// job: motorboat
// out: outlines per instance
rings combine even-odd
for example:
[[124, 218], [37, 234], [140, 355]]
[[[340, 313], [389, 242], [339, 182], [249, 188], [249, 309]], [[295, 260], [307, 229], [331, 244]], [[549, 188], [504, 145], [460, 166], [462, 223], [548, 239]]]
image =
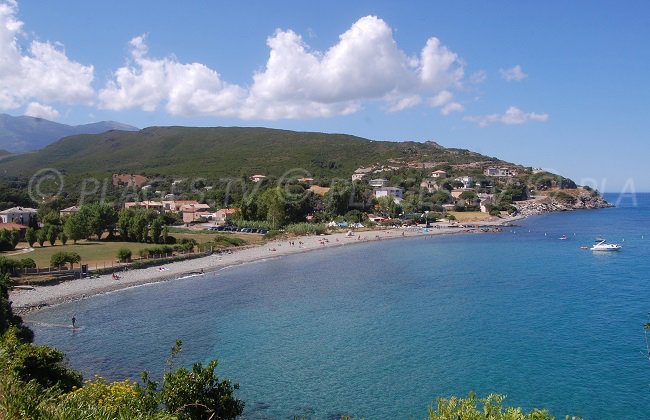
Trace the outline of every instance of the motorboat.
[[566, 240], [569, 238], [565, 235], [563, 235], [559, 237], [559, 240]]
[[622, 249], [622, 245], [618, 244], [610, 244], [605, 242], [607, 241], [603, 240], [593, 245], [590, 249], [593, 251], [617, 251]]

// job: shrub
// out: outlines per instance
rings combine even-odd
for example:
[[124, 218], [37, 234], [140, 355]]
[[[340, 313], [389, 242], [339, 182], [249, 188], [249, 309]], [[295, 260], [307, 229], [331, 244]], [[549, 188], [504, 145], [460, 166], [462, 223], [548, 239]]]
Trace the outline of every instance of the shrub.
[[20, 264], [21, 268], [36, 268], [36, 264], [34, 260], [30, 258], [23, 258], [20, 260]]
[[298, 223], [285, 226], [285, 231], [292, 234], [301, 235], [310, 235], [308, 234], [317, 235], [322, 234], [327, 232], [327, 226], [324, 224], [302, 223]]
[[132, 256], [132, 252], [130, 249], [126, 248], [122, 248], [118, 250], [117, 255], [117, 259], [122, 262], [127, 262], [131, 260]]
[[80, 262], [81, 258], [77, 253], [71, 252], [57, 252], [51, 256], [50, 261], [50, 266], [55, 267], [59, 267], [65, 265], [66, 263], [70, 263], [72, 269], [74, 264]]

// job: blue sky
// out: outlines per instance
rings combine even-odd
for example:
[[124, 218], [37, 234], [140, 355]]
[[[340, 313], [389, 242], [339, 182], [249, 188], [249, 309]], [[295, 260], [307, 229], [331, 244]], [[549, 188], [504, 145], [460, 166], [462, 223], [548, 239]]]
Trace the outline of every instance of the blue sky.
[[376, 140], [434, 140], [445, 146], [466, 148], [518, 163], [549, 169], [604, 191], [650, 191], [646, 162], [650, 154], [650, 3], [646, 1], [550, 1], [546, 2], [476, 1], [330, 1], [317, 4], [301, 1], [129, 1], [95, 2], [71, 0], [58, 2], [0, 0], [0, 113], [35, 115], [71, 125], [111, 119], [141, 127], [156, 125], [217, 126], [261, 126], [299, 130], [348, 133]]

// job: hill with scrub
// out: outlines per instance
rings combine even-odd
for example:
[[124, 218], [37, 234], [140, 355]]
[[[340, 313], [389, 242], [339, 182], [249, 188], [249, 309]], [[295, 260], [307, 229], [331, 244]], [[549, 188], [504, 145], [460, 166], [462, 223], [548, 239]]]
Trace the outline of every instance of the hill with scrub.
[[0, 161], [0, 174], [22, 177], [28, 177], [42, 168], [54, 168], [70, 176], [103, 176], [115, 173], [134, 173], [150, 176], [160, 175], [216, 178], [226, 176], [249, 176], [257, 173], [279, 177], [289, 170], [299, 168], [316, 177], [349, 177], [358, 167], [415, 167], [430, 168], [442, 165], [513, 165], [496, 159], [466, 150], [445, 148], [433, 142], [406, 142], [374, 141], [350, 135], [292, 131], [264, 128], [219, 127], [214, 128], [166, 127], [151, 127], [138, 131], [113, 131], [92, 135], [78, 135], [65, 138], [36, 152], [8, 157]]

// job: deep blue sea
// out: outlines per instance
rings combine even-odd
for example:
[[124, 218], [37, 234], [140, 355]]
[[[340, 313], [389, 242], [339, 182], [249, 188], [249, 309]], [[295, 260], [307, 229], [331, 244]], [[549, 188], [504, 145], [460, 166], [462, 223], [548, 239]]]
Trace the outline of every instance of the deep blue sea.
[[[239, 266], [203, 276], [137, 287], [51, 308], [28, 316], [39, 343], [56, 346], [67, 353], [71, 365], [90, 377], [97, 372], [110, 379], [136, 377], [144, 369], [160, 376], [173, 342], [179, 337], [185, 343], [179, 365], [219, 358], [218, 373], [242, 385], [237, 394], [246, 401], [246, 418], [286, 419], [296, 415], [320, 420], [344, 414], [369, 419], [423, 419], [437, 396], [498, 393], [507, 394], [506, 404], [526, 407], [547, 407], [554, 416], [577, 415], [592, 419], [650, 419], [650, 361], [645, 355], [643, 324], [650, 320], [650, 194], [609, 198], [618, 208], [553, 214], [529, 218], [500, 233], [389, 240], [328, 249]], [[579, 249], [581, 245], [591, 245], [598, 235], [625, 246], [621, 252], [600, 254]], [[74, 313], [81, 328], [75, 332], [55, 325], [67, 324]]]

